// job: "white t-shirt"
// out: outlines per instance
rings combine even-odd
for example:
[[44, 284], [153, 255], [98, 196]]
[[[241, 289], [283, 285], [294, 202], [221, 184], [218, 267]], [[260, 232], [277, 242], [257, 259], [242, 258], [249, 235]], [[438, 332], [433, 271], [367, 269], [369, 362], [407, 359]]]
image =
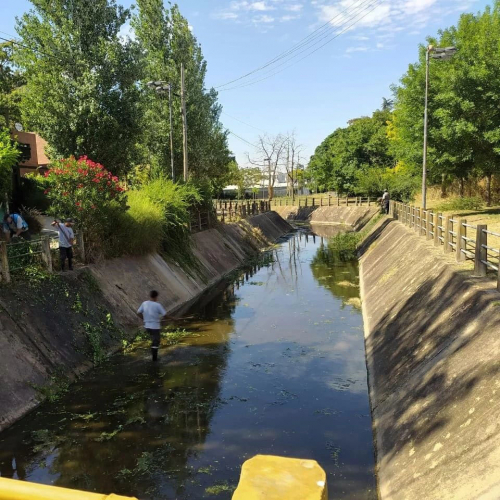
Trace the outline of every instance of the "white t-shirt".
[[162, 305], [157, 302], [148, 300], [148, 301], [143, 302], [138, 310], [138, 313], [142, 313], [144, 320], [144, 324], [145, 328], [150, 329], [160, 329], [160, 321], [162, 317], [166, 315], [166, 312]]
[[74, 234], [73, 229], [62, 224], [60, 224], [56, 227], [58, 228], [59, 236], [59, 246], [62, 247], [66, 248], [70, 248], [73, 246], [70, 242], [70, 240], [74, 239]]

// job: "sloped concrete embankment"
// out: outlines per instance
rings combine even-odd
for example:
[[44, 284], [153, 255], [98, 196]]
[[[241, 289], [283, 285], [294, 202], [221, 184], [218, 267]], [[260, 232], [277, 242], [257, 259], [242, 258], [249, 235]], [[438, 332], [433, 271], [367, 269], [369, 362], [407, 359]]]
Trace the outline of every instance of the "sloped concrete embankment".
[[156, 254], [137, 258], [123, 258], [106, 261], [91, 268], [93, 274], [111, 305], [114, 315], [123, 326], [137, 325], [136, 311], [139, 304], [146, 299], [149, 291], [156, 288], [160, 293], [161, 301], [167, 311], [173, 311], [193, 300], [228, 273], [242, 265], [247, 259], [293, 228], [277, 214], [273, 212], [253, 217], [238, 224], [221, 225], [218, 229], [213, 229], [194, 234], [192, 238], [192, 249], [198, 263], [197, 269], [187, 272], [175, 263], [166, 261]]
[[371, 207], [365, 206], [352, 206], [308, 207], [286, 206], [284, 207], [275, 207], [275, 211], [284, 219], [288, 220], [308, 222], [312, 224], [340, 224], [350, 226], [357, 230], [363, 227], [379, 210], [376, 206]]
[[81, 272], [18, 283], [0, 287], [0, 410], [0, 430], [4, 429], [37, 405], [43, 397], [40, 388], [52, 382], [56, 385], [91, 368], [95, 357], [114, 350], [121, 345], [122, 338], [121, 331], [137, 327], [136, 309], [152, 289], [160, 290], [162, 302], [169, 312], [194, 299], [226, 274], [240, 266], [250, 257], [279, 237], [291, 230], [291, 226], [276, 213], [266, 213], [237, 224], [231, 224], [193, 235], [193, 250], [198, 262], [197, 270], [189, 274], [177, 264], [163, 260], [158, 254], [137, 258], [122, 258], [104, 262]]
[[440, 253], [401, 224], [384, 220], [372, 231], [361, 250], [361, 286], [365, 327], [366, 350], [377, 457], [380, 498], [384, 500], [445, 500], [500, 499], [500, 318], [500, 295], [484, 282], [468, 279]]

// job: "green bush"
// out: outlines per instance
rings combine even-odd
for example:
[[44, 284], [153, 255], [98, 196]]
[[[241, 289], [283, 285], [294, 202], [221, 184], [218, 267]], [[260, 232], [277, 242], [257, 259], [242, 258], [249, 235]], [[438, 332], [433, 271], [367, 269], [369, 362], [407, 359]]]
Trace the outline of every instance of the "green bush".
[[161, 220], [163, 232], [162, 241], [162, 248], [164, 252], [171, 256], [180, 257], [183, 251], [188, 246], [189, 226], [192, 207], [201, 206], [203, 203], [203, 199], [196, 187], [190, 184], [186, 184], [182, 185], [173, 183], [170, 179], [160, 178], [154, 180], [147, 184], [140, 190], [141, 196], [147, 197], [155, 204], [159, 206], [163, 215]]
[[158, 178], [127, 193], [127, 210], [116, 214], [114, 233], [116, 237], [108, 256], [117, 256], [125, 254], [138, 255], [160, 251], [180, 262], [193, 264], [192, 256], [189, 250], [189, 225], [192, 207], [201, 207], [204, 202], [203, 198], [198, 189], [190, 184], [176, 184], [165, 178]]
[[460, 210], [480, 210], [484, 208], [484, 201], [479, 197], [461, 197], [448, 200], [433, 207], [434, 211], [442, 212]]
[[122, 211], [117, 215], [115, 229], [114, 231], [116, 236], [114, 239], [115, 245], [109, 249], [109, 256], [119, 256], [124, 254], [133, 255], [143, 255], [159, 251], [161, 248], [164, 235], [164, 215], [162, 211], [161, 206], [155, 203], [141, 190], [132, 190], [127, 193], [127, 201], [128, 211]]

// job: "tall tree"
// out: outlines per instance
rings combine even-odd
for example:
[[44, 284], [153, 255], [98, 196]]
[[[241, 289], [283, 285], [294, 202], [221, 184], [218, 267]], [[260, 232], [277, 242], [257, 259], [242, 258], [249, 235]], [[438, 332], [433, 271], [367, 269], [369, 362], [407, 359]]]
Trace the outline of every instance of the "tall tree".
[[259, 137], [256, 147], [256, 156], [252, 158], [248, 157], [250, 163], [261, 168], [263, 173], [263, 177], [267, 179], [268, 192], [268, 196], [271, 201], [274, 197], [274, 188], [278, 173], [281, 167], [286, 164], [286, 153], [288, 141], [287, 137], [281, 134], [273, 136], [266, 134]]
[[42, 135], [48, 142], [55, 156], [86, 155], [103, 164], [115, 173], [124, 173], [130, 168], [139, 129], [137, 74], [138, 70], [136, 44], [129, 40], [123, 40], [119, 34], [121, 28], [130, 18], [130, 11], [117, 5], [115, 0], [31, 0], [34, 8], [19, 18], [16, 29], [23, 42], [23, 46], [17, 46], [14, 56], [15, 61], [24, 71], [26, 83], [21, 102], [21, 110], [26, 126]]
[[14, 65], [12, 60], [13, 42], [0, 43], [0, 118], [3, 123], [0, 123], [0, 126], [11, 129], [16, 122], [20, 121], [20, 111], [19, 106], [21, 89], [24, 83], [24, 79], [20, 71]]
[[390, 111], [377, 111], [370, 117], [363, 117], [358, 119], [350, 120], [348, 127], [336, 129], [316, 150], [310, 161], [308, 169], [313, 180], [319, 190], [333, 189], [340, 194], [358, 192], [358, 180], [360, 175], [372, 168], [389, 168], [395, 165], [394, 159], [389, 150], [389, 141], [387, 135], [387, 123], [391, 116]]
[[177, 178], [182, 174], [182, 124], [178, 94], [180, 90], [180, 66], [184, 64], [186, 75], [186, 88], [189, 168], [193, 178], [214, 181], [225, 176], [228, 172], [231, 159], [227, 144], [227, 133], [220, 121], [221, 108], [217, 100], [217, 94], [214, 89], [207, 90], [205, 84], [207, 65], [198, 42], [191, 32], [188, 22], [181, 14], [177, 6], [165, 8], [162, 0], [137, 0], [138, 12], [133, 21], [133, 26], [141, 47], [141, 52], [144, 64], [142, 105], [144, 110], [143, 130], [148, 131], [143, 141], [144, 162], [149, 163], [155, 173], [170, 174], [169, 118], [168, 101], [151, 92], [147, 92], [145, 83], [149, 81], [165, 81], [174, 88], [173, 115], [174, 161]]
[[[500, 2], [495, 0], [493, 6], [476, 15], [463, 13], [457, 26], [441, 31], [438, 38], [429, 38], [426, 43], [441, 47], [453, 45], [459, 50], [450, 61], [431, 61], [430, 71], [429, 116], [429, 174], [436, 180], [445, 174], [463, 180], [473, 173], [483, 176], [487, 179], [487, 199], [491, 203], [491, 176], [500, 171], [500, 62], [496, 56], [500, 42]], [[421, 167], [422, 157], [425, 71], [425, 47], [421, 45], [419, 62], [411, 65], [398, 86], [394, 88], [396, 102], [393, 122], [395, 155], [416, 168]]]

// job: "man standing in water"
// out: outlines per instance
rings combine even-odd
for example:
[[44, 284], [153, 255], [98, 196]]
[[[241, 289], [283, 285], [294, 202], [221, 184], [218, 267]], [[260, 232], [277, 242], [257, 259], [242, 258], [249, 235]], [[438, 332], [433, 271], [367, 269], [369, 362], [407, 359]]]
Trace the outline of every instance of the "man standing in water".
[[161, 320], [165, 318], [167, 313], [163, 307], [158, 301], [158, 297], [159, 293], [154, 290], [150, 292], [150, 300], [143, 302], [137, 312], [138, 316], [143, 320], [146, 331], [151, 335], [152, 341], [152, 345], [151, 349], [153, 362], [158, 360], [158, 352], [160, 341]]

